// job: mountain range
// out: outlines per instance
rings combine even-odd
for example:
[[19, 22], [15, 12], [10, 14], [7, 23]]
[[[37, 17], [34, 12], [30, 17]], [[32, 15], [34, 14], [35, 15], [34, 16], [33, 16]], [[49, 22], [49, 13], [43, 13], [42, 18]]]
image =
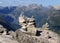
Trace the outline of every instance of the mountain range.
[[[49, 27], [50, 29], [60, 34], [59, 30], [60, 32], [60, 18], [59, 20], [60, 16], [60, 7], [58, 6], [45, 6], [34, 4], [30, 4], [32, 5], [22, 6], [16, 6], [4, 7], [0, 6], [0, 20], [1, 18], [0, 22], [3, 23], [2, 21], [5, 21], [5, 25], [6, 24], [9, 24], [8, 28], [9, 26], [13, 28], [14, 29], [12, 30], [17, 29], [21, 27], [19, 24], [18, 20], [21, 13], [23, 12], [23, 16], [24, 15], [28, 17], [34, 16], [37, 24], [36, 23], [36, 27], [39, 27], [37, 28], [42, 27], [42, 25], [46, 23], [47, 21], [49, 25]], [[6, 25], [3, 26], [8, 27]], [[4, 20], [1, 19], [2, 17], [3, 19]], [[7, 22], [8, 22], [9, 23], [7, 23]]]

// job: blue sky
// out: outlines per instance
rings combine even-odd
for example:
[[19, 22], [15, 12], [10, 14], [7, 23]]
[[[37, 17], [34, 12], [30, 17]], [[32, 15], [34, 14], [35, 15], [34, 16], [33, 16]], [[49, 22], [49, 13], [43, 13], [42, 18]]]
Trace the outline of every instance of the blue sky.
[[35, 4], [42, 4], [43, 6], [54, 5], [60, 5], [60, 0], [0, 0], [0, 6], [17, 6], [22, 5]]

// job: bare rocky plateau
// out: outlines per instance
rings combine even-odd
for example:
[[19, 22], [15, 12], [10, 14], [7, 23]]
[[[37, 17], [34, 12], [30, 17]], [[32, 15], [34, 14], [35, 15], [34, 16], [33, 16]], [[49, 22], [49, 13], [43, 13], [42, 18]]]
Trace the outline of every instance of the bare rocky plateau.
[[60, 38], [57, 33], [53, 32], [49, 30], [39, 30], [41, 31], [40, 36], [37, 36], [31, 35], [28, 33], [23, 32], [20, 30], [16, 30], [15, 32], [11, 31], [9, 31], [9, 34], [7, 34], [3, 31], [7, 30], [3, 27], [2, 26], [1, 24], [0, 26], [0, 43], [60, 43]]

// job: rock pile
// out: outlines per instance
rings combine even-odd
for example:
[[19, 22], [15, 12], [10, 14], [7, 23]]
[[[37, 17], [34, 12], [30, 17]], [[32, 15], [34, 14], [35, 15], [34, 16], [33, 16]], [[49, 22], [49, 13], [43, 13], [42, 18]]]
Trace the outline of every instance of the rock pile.
[[27, 33], [31, 33], [35, 35], [36, 31], [35, 24], [35, 20], [33, 16], [30, 18], [27, 17], [21, 14], [19, 18], [19, 22], [22, 27], [21, 28], [23, 29], [19, 29], [24, 32], [26, 31]]

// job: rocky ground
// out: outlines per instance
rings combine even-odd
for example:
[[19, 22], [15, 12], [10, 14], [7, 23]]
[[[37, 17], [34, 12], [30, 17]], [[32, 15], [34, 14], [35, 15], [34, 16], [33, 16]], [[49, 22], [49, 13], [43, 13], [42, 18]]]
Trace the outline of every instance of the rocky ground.
[[[58, 35], [55, 33], [51, 31], [46, 30], [42, 30], [41, 34], [40, 32], [41, 35], [40, 36], [36, 36], [30, 35], [20, 31], [18, 32], [18, 36], [17, 40], [21, 43], [60, 43], [60, 41], [58, 40], [60, 40]], [[20, 33], [20, 34], [19, 35], [19, 33]]]
[[20, 43], [12, 37], [14, 36], [12, 35], [10, 35], [13, 34], [13, 32], [11, 33], [10, 31], [11, 34], [8, 34], [7, 33], [6, 27], [5, 29], [1, 24], [0, 27], [0, 43]]
[[[0, 37], [0, 43], [60, 43], [59, 39], [60, 41], [59, 37], [60, 38], [58, 35], [58, 34], [55, 33], [49, 30], [39, 30], [41, 31], [40, 36], [34, 36], [27, 33], [23, 32], [20, 30], [16, 30], [16, 32], [10, 31], [9, 32], [8, 36], [4, 31], [6, 30], [1, 24], [0, 27], [0, 34], [1, 32]], [[2, 30], [2, 28], [3, 28], [3, 29]], [[2, 31], [3, 31], [3, 32], [2, 33]]]
[[0, 35], [0, 43], [20, 43], [18, 41], [14, 40], [11, 36], [7, 35]]

